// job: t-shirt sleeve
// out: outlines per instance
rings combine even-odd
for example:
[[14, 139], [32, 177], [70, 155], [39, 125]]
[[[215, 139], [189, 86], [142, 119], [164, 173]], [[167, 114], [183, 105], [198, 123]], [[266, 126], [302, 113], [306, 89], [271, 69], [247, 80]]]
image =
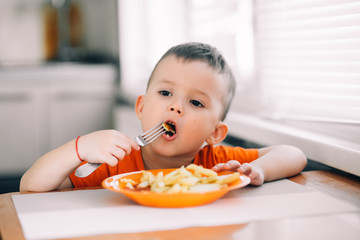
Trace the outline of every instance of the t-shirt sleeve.
[[237, 160], [242, 164], [251, 162], [257, 159], [259, 154], [258, 149], [247, 149], [239, 147], [225, 146], [219, 145], [221, 146], [216, 146], [208, 145], [203, 148], [195, 158], [194, 161], [195, 164], [201, 165], [206, 168], [211, 168], [219, 163], [224, 163], [230, 160]]
[[257, 159], [258, 157], [258, 149], [247, 149], [240, 147], [222, 146], [218, 146], [214, 148], [214, 150], [215, 160], [220, 163], [222, 162], [226, 162], [230, 160], [236, 160], [243, 164], [244, 163], [248, 163], [253, 161]]

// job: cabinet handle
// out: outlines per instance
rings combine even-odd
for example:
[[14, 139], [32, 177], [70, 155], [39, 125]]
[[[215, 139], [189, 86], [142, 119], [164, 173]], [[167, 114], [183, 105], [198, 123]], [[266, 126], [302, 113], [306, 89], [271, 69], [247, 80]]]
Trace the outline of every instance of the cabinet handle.
[[95, 99], [99, 99], [104, 100], [111, 99], [114, 97], [112, 93], [104, 94], [103, 92], [102, 94], [96, 93], [74, 93], [59, 93], [54, 96], [54, 99], [59, 100], [80, 100]]
[[2, 93], [2, 95], [0, 92], [0, 101], [3, 102], [21, 102], [26, 101], [30, 99], [30, 94], [26, 93], [12, 93], [6, 94]]

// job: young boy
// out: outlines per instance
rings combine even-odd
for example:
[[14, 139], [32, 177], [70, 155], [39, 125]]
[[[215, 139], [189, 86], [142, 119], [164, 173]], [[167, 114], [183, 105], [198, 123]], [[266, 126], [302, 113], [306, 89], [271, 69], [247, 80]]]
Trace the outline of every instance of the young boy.
[[[135, 111], [141, 123], [144, 132], [161, 122], [171, 122], [175, 127], [176, 134], [164, 134], [150, 144], [142, 148], [132, 139], [117, 130], [104, 130], [91, 133], [71, 141], [41, 157], [22, 177], [20, 185], [20, 191], [47, 191], [64, 188], [94, 186], [100, 186], [102, 181], [109, 176], [127, 172], [151, 169], [176, 168], [193, 163], [216, 171], [227, 170], [238, 171], [249, 176], [253, 185], [261, 185], [265, 181], [270, 181], [291, 176], [300, 172], [305, 167], [307, 160], [303, 153], [297, 148], [286, 145], [274, 146], [257, 149], [244, 149], [239, 147], [213, 146], [223, 141], [228, 131], [228, 127], [223, 122], [233, 98], [235, 90], [235, 81], [231, 70], [220, 53], [214, 48], [208, 45], [199, 43], [186, 43], [172, 48], [166, 52], [156, 65], [150, 77], [145, 95], [139, 96], [135, 105]], [[84, 161], [95, 163], [107, 163], [102, 165], [94, 172], [86, 178], [79, 178], [74, 175], [74, 170]]]

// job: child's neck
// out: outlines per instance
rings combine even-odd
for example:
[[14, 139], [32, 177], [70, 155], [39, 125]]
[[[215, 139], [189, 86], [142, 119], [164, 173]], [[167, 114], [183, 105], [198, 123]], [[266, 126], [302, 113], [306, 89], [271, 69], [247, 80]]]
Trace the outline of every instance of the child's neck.
[[181, 157], [166, 157], [155, 155], [149, 152], [150, 151], [145, 151], [142, 149], [141, 153], [145, 170], [157, 169], [178, 168], [182, 166], [186, 166], [192, 163], [194, 158], [194, 157], [187, 158]]

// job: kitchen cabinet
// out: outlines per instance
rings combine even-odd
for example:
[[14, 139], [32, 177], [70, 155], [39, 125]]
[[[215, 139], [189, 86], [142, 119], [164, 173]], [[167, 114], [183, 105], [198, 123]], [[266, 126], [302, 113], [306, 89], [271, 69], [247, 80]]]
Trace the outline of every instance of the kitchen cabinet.
[[24, 168], [29, 166], [31, 160], [36, 158], [40, 154], [41, 144], [40, 140], [43, 134], [42, 127], [44, 120], [42, 114], [42, 97], [41, 88], [36, 86], [5, 86], [0, 83], [0, 134], [0, 161], [1, 165], [0, 170], [0, 174], [19, 174], [19, 172], [24, 170]]
[[57, 147], [78, 136], [97, 130], [112, 128], [112, 113], [117, 72], [116, 68], [111, 65], [62, 64], [22, 69], [0, 70], [0, 164], [0, 175], [19, 175], [25, 171], [43, 154]]
[[86, 84], [80, 82], [76, 84], [58, 83], [51, 86], [50, 101], [51, 108], [49, 110], [49, 131], [50, 129], [49, 147], [52, 149], [61, 145], [67, 141], [80, 135], [84, 135], [90, 131], [112, 128], [112, 124], [113, 92], [115, 88], [112, 84], [104, 84], [100, 83]]

